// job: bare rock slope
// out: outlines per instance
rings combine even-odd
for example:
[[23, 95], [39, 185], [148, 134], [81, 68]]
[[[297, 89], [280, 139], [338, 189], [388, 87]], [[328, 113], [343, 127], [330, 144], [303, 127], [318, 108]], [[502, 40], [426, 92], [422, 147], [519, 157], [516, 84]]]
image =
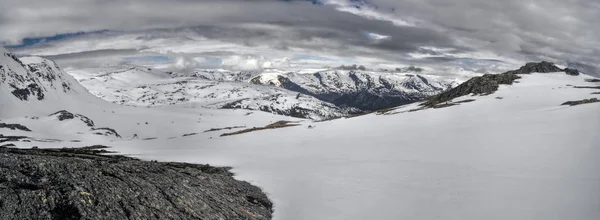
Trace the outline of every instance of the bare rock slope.
[[227, 168], [220, 168], [203, 165], [143, 161], [122, 156], [109, 156], [98, 154], [104, 152], [101, 147], [91, 147], [80, 149], [26, 150], [0, 147], [0, 214], [0, 219], [271, 219], [272, 204], [260, 189], [245, 182], [235, 180]]

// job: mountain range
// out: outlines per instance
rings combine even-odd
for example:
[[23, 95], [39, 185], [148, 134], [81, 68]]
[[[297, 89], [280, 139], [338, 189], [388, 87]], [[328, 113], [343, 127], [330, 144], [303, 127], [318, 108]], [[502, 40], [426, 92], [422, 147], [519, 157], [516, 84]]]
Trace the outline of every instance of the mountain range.
[[[0, 212], [26, 218], [40, 214], [51, 217], [85, 216], [104, 207], [112, 207], [106, 212], [118, 217], [148, 213], [167, 216], [172, 212], [185, 217], [201, 216], [203, 210], [210, 210], [211, 215], [251, 219], [277, 219], [434, 219], [440, 216], [461, 219], [588, 219], [598, 215], [598, 167], [600, 116], [600, 79], [572, 69], [559, 67], [549, 62], [527, 63], [520, 69], [497, 74], [485, 74], [460, 83], [417, 74], [331, 69], [312, 72], [243, 73], [223, 72], [210, 79], [210, 72], [193, 75], [163, 72], [138, 66], [103, 67], [95, 69], [61, 69], [51, 60], [35, 57], [17, 57], [0, 47], [0, 171], [11, 174], [0, 179], [2, 199], [27, 198], [28, 202], [0, 205]], [[76, 167], [87, 172], [72, 182], [35, 176], [62, 172], [48, 172], [49, 167], [72, 171]], [[172, 179], [155, 175], [167, 171], [172, 176], [184, 176], [186, 180], [169, 187]], [[106, 154], [128, 155], [143, 160], [137, 168], [130, 160]], [[186, 163], [199, 163], [232, 168], [231, 173], [224, 168], [200, 167]], [[161, 182], [142, 178], [138, 171], [149, 172]], [[25, 151], [8, 148], [55, 148], [48, 151]], [[247, 181], [261, 188], [265, 195], [258, 189], [232, 179], [233, 172], [236, 179]], [[187, 190], [201, 196], [191, 199], [177, 190]], [[128, 199], [108, 196], [114, 191], [123, 193]], [[110, 180], [113, 191], [106, 190], [105, 180]], [[165, 164], [157, 161], [177, 161], [185, 163]], [[221, 207], [227, 207], [227, 215], [220, 215]], [[62, 149], [84, 147], [83, 151]], [[65, 203], [56, 203], [56, 198], [64, 198]], [[26, 163], [42, 158], [42, 163]], [[65, 157], [68, 164], [56, 162]]]

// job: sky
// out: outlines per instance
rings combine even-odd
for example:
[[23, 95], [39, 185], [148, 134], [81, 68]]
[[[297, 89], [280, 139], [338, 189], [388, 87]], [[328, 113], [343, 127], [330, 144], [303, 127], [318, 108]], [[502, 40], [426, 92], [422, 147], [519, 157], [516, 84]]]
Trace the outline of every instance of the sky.
[[0, 43], [20, 55], [41, 55], [57, 60], [61, 65], [84, 67], [133, 63], [188, 71], [198, 68], [224, 68], [249, 70], [271, 68], [309, 68], [353, 64], [365, 65], [368, 69], [416, 66], [438, 73], [495, 73], [520, 66], [525, 63], [544, 60], [575, 68], [592, 75], [600, 75], [600, 26], [595, 24], [600, 18], [600, 2], [593, 0], [511, 0], [497, 1], [473, 0], [262, 0], [0, 0]]

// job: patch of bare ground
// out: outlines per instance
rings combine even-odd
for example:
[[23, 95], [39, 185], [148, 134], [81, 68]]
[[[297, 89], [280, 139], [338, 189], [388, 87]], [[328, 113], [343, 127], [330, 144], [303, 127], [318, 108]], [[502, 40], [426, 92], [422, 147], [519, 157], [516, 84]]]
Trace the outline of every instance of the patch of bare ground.
[[600, 95], [600, 92], [592, 92], [594, 93], [590, 93], [593, 95]]
[[600, 79], [596, 79], [595, 78], [591, 79], [585, 79], [585, 82], [600, 82]]
[[362, 113], [354, 114], [344, 115], [346, 116], [333, 117], [321, 120], [315, 121], [316, 122], [323, 122], [337, 120], [337, 119], [350, 118], [358, 117], [370, 114], [373, 112], [364, 112]]
[[224, 130], [230, 130], [235, 129], [246, 128], [246, 126], [235, 126], [231, 127], [217, 128], [212, 128], [208, 130], [204, 131], [204, 133], [217, 131]]
[[376, 111], [376, 114], [382, 115], [386, 115], [390, 113], [392, 111], [400, 108], [401, 106], [399, 107], [395, 107], [383, 109]]
[[575, 86], [572, 88], [585, 89], [600, 89], [600, 86]]
[[600, 100], [596, 98], [592, 98], [590, 99], [586, 99], [575, 101], [569, 101], [562, 104], [563, 105], [575, 106], [585, 104], [600, 102]]
[[429, 108], [438, 109], [443, 108], [460, 105], [460, 104], [465, 103], [476, 101], [475, 99], [468, 99], [459, 101], [454, 102], [450, 101], [449, 102], [439, 103], [429, 107], [430, 106], [424, 106], [419, 108], [413, 109], [406, 111], [400, 112], [398, 113], [414, 112], [424, 110]]
[[230, 133], [225, 133], [221, 135], [221, 137], [228, 136], [236, 135], [253, 132], [256, 131], [265, 130], [282, 128], [289, 127], [299, 126], [299, 124], [291, 124], [294, 122], [286, 121], [279, 121], [274, 123], [273, 123], [263, 127], [255, 127], [238, 131]]

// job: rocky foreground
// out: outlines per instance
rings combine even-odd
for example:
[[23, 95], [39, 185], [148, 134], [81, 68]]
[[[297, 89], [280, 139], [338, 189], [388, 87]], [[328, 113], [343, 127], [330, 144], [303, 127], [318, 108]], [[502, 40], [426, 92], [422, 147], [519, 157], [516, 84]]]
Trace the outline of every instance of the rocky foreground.
[[219, 168], [206, 165], [144, 161], [122, 156], [103, 155], [105, 147], [97, 146], [77, 149], [19, 149], [0, 147], [0, 219], [271, 219], [272, 204], [260, 189], [245, 182], [235, 180], [227, 168]]

